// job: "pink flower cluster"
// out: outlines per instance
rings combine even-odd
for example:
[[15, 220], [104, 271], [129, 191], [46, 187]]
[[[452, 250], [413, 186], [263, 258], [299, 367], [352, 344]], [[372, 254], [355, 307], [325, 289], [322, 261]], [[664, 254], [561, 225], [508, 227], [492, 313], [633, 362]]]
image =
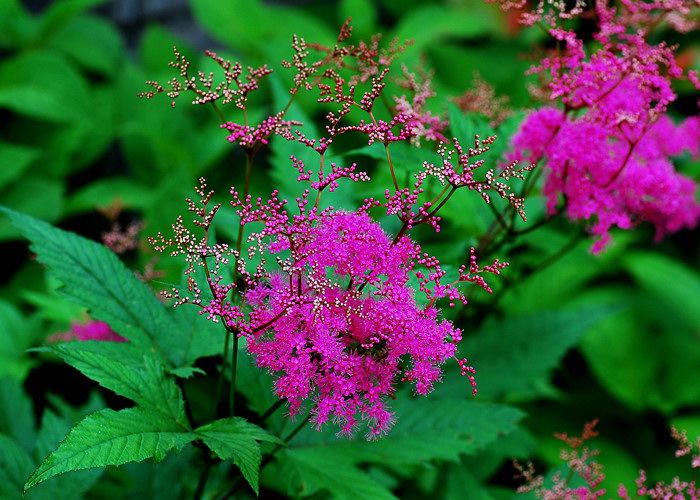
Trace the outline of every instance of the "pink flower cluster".
[[[601, 47], [587, 57], [583, 42], [575, 33], [558, 28], [549, 30], [552, 36], [566, 46], [561, 53], [547, 57], [531, 71], [545, 76], [549, 100], [561, 100], [564, 109], [544, 108], [530, 114], [513, 140], [514, 158], [538, 162], [545, 158], [549, 172], [544, 187], [549, 213], [556, 213], [562, 197], [568, 217], [575, 220], [595, 219], [591, 232], [599, 237], [593, 246], [593, 252], [600, 252], [610, 240], [609, 230], [613, 227], [628, 229], [641, 222], [649, 222], [655, 225], [657, 240], [671, 232], [694, 227], [700, 217], [700, 207], [695, 199], [695, 183], [674, 170], [671, 158], [687, 152], [697, 157], [700, 145], [700, 119], [692, 116], [676, 126], [668, 115], [667, 108], [676, 98], [672, 85], [673, 80], [684, 78], [683, 72], [674, 59], [674, 49], [663, 43], [652, 45], [647, 42], [643, 26], [630, 33], [625, 22], [649, 20], [650, 13], [629, 17], [635, 2], [625, 2], [620, 12], [599, 1], [595, 9], [601, 26], [594, 37]], [[688, 79], [697, 84], [696, 74], [688, 74]]]
[[[393, 243], [378, 224], [365, 213], [336, 212], [321, 217], [318, 223], [293, 239], [294, 252], [301, 256], [290, 275], [274, 274], [269, 281], [261, 283], [246, 292], [245, 299], [254, 310], [255, 323], [271, 325], [248, 336], [248, 350], [254, 355], [258, 365], [280, 374], [275, 383], [278, 396], [291, 401], [290, 413], [296, 413], [305, 399], [314, 397], [313, 420], [319, 427], [333, 417], [340, 425], [342, 432], [351, 432], [356, 426], [358, 413], [367, 421], [372, 435], [378, 435], [391, 427], [392, 415], [383, 400], [393, 393], [396, 374], [402, 372], [402, 380], [414, 383], [417, 394], [426, 395], [441, 375], [440, 365], [456, 355], [456, 344], [461, 340], [461, 332], [448, 321], [440, 319], [436, 307], [421, 308], [417, 304], [408, 280], [421, 248], [406, 236]], [[286, 245], [275, 245], [276, 254], [288, 249]]]
[[[316, 101], [331, 108], [326, 114], [324, 135], [309, 139], [294, 122], [283, 120], [288, 106], [255, 127], [229, 122], [222, 125], [230, 132], [228, 140], [246, 150], [248, 170], [258, 150], [274, 135], [305, 145], [319, 155], [316, 167], [292, 155], [290, 174], [296, 174], [300, 193], [291, 205], [275, 189], [267, 199], [251, 197], [247, 180], [240, 192], [232, 187], [232, 204], [240, 222], [236, 244], [209, 243], [212, 222], [222, 204], [212, 204], [212, 193], [201, 178], [197, 201], [186, 200], [201, 237], [188, 228], [183, 217], [176, 219], [173, 238], [159, 234], [149, 240], [159, 252], [171, 248], [171, 255], [185, 257], [188, 290], [174, 288], [169, 295], [177, 305], [193, 304], [211, 321], [222, 323], [230, 335], [243, 338], [257, 365], [275, 375], [275, 394], [289, 402], [291, 415], [300, 412], [305, 402], [310, 402], [312, 419], [318, 428], [333, 420], [343, 433], [351, 433], [364, 421], [372, 438], [388, 431], [394, 419], [387, 402], [400, 382], [412, 383], [417, 394], [427, 395], [442, 375], [441, 366], [453, 357], [476, 393], [475, 371], [465, 359], [456, 359], [461, 331], [441, 316], [437, 301], [443, 299], [451, 306], [468, 301], [458, 287], [467, 282], [492, 292], [482, 274], [498, 274], [508, 264], [497, 260], [480, 268], [474, 250], [451, 282], [438, 259], [424, 251], [408, 234], [415, 226], [426, 225], [440, 231], [439, 211], [459, 188], [475, 191], [488, 203], [492, 194], [503, 198], [522, 215], [522, 198], [513, 193], [506, 180], [522, 177], [531, 167], [517, 168], [515, 162], [498, 173], [491, 169], [477, 177], [495, 137], [473, 138], [473, 145], [438, 145], [439, 164], [425, 162], [416, 177], [400, 186], [389, 151], [394, 141], [442, 140], [446, 122], [426, 110], [426, 101], [433, 96], [429, 76], [420, 80], [404, 70], [406, 95], [396, 97], [381, 116], [375, 105], [391, 99], [380, 100], [392, 60], [402, 48], [394, 44], [387, 50], [379, 50], [376, 36], [370, 43], [346, 44], [351, 28], [345, 24], [334, 47], [314, 46], [295, 36], [293, 46], [295, 53], [288, 67], [297, 69], [290, 100], [300, 91], [317, 91]], [[366, 197], [354, 212], [320, 207], [321, 197], [341, 187], [341, 182], [370, 180], [368, 174], [355, 166], [327, 165], [325, 156], [337, 136], [347, 133], [362, 134], [368, 143], [383, 143], [393, 183], [380, 198]], [[369, 213], [375, 209], [397, 217], [401, 226], [391, 238]], [[428, 180], [441, 187], [431, 200], [424, 191]], [[311, 61], [311, 47], [321, 54], [321, 60]], [[219, 61], [226, 72], [239, 66]], [[206, 279], [196, 280], [196, 270], [203, 268]], [[186, 76], [187, 65], [180, 61], [181, 79]], [[352, 109], [367, 116], [358, 120]]]

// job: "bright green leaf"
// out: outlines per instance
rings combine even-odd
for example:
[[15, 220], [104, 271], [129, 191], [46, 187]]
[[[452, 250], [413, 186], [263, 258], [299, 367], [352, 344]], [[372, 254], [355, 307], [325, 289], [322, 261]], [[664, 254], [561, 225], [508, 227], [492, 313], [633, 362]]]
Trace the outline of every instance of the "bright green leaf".
[[162, 414], [139, 408], [131, 408], [117, 412], [108, 409], [97, 412], [87, 417], [72, 429], [54, 452], [49, 455], [27, 480], [25, 490], [59, 474], [71, 471], [140, 461], [150, 458], [161, 460], [170, 450], [181, 448], [195, 438], [196, 436]]

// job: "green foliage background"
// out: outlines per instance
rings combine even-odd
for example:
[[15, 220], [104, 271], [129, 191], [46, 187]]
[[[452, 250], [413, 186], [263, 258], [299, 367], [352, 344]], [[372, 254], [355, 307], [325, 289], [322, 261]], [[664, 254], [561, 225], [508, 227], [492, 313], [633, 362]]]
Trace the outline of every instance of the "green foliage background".
[[[252, 489], [263, 494], [349, 498], [509, 498], [515, 495], [511, 458], [534, 459], [541, 470], [554, 471], [559, 462], [555, 431], [577, 432], [585, 421], [600, 417], [600, 460], [606, 467], [609, 493], [622, 481], [629, 486], [642, 466], [653, 480], [689, 475], [686, 462], [675, 459], [668, 429], [672, 424], [700, 436], [700, 258], [697, 231], [681, 233], [655, 246], [648, 227], [615, 236], [615, 245], [598, 258], [590, 255], [586, 239], [542, 271], [529, 273], [564, 247], [577, 229], [560, 219], [500, 250], [513, 263], [496, 287], [494, 297], [475, 296], [466, 310], [449, 312], [465, 331], [463, 349], [477, 368], [480, 393], [475, 401], [453, 365], [430, 398], [413, 398], [407, 391], [391, 404], [399, 420], [389, 436], [374, 442], [336, 438], [334, 429], [306, 429], [257, 477], [261, 454], [275, 447], [276, 437], [242, 419], [188, 428], [182, 393], [205, 406], [215, 396], [194, 376], [222, 346], [221, 332], [190, 311], [164, 309], [149, 288], [133, 276], [154, 257], [144, 238], [170, 227], [199, 176], [205, 175], [222, 196], [242, 178], [243, 157], [232, 150], [208, 109], [136, 99], [146, 80], [167, 80], [174, 43], [198, 68], [210, 65], [185, 39], [154, 23], [134, 43], [100, 14], [100, 0], [58, 0], [38, 14], [29, 13], [18, 0], [0, 0], [0, 204], [36, 217], [0, 216], [0, 247], [3, 259], [0, 313], [0, 497], [18, 498], [26, 482], [42, 483], [28, 491], [27, 498], [191, 497], [197, 483], [197, 450], [187, 443], [200, 439], [224, 461], [211, 469], [211, 492], [227, 490], [229, 460], [239, 467]], [[494, 7], [475, 0], [440, 2], [408, 0], [317, 2], [301, 7], [251, 0], [191, 0], [192, 15], [217, 52], [252, 66], [287, 59], [292, 33], [330, 44], [343, 20], [352, 15], [356, 35], [365, 39], [375, 33], [415, 41], [400, 60], [410, 68], [426, 67], [435, 69], [436, 111], [450, 114], [453, 135], [487, 134], [484, 117], [460, 114], [446, 99], [465, 92], [477, 72], [517, 109], [532, 107], [523, 74], [544, 38], [535, 30], [520, 31]], [[458, 195], [444, 211], [444, 231], [424, 243], [435, 255], [456, 260], [493, 221], [484, 204]], [[118, 203], [124, 208], [121, 221], [144, 220], [143, 245], [122, 262], [95, 242], [110, 223], [99, 211]], [[86, 310], [131, 340], [105, 350], [90, 343], [47, 346], [46, 338], [85, 318]], [[252, 193], [263, 195], [273, 186], [291, 192], [296, 181], [287, 161], [295, 145], [277, 140], [254, 176]], [[260, 415], [273, 401], [268, 376], [256, 370], [242, 353], [240, 385], [249, 415]], [[337, 159], [342, 162], [357, 161], [374, 173], [370, 189], [387, 184], [383, 156], [359, 143]], [[266, 102], [284, 102], [283, 87], [292, 76], [280, 70], [258, 98], [257, 119], [267, 115]], [[399, 172], [406, 175], [431, 152], [408, 150], [396, 156]], [[321, 112], [312, 99], [299, 99], [288, 116], [305, 121]], [[524, 114], [517, 113], [497, 129], [502, 152]], [[163, 258], [155, 265], [166, 273], [154, 288], [179, 280], [178, 264]], [[681, 41], [696, 68], [700, 65], [700, 41], [695, 33]], [[267, 425], [275, 435], [287, 434], [295, 424], [275, 415]], [[222, 215], [216, 232], [222, 236], [234, 236], [233, 214]], [[531, 220], [541, 217], [544, 203], [535, 193], [526, 204]], [[679, 169], [698, 179], [700, 163], [682, 157]], [[353, 205], [361, 191], [333, 199], [335, 206]], [[680, 87], [681, 103], [673, 112], [683, 116], [691, 91]], [[89, 382], [58, 362], [60, 358], [95, 382]], [[54, 228], [37, 218], [82, 234], [82, 238]], [[120, 443], [119, 452], [105, 448], [112, 439]], [[32, 241], [33, 260], [20, 235]], [[71, 451], [88, 447], [94, 456]]]

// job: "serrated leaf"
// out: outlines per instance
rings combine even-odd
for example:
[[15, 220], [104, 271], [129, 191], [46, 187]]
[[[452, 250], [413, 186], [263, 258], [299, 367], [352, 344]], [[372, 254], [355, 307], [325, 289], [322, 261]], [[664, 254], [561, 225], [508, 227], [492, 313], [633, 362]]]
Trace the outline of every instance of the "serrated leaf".
[[22, 234], [30, 240], [38, 258], [64, 286], [59, 291], [69, 299], [88, 308], [94, 318], [108, 323], [112, 329], [135, 344], [160, 353], [179, 367], [183, 364], [188, 342], [187, 336], [193, 333], [181, 331], [177, 323], [146, 285], [136, 278], [133, 272], [126, 268], [112, 251], [101, 245], [72, 233], [61, 230], [32, 217], [0, 207], [0, 211], [5, 212]]
[[261, 452], [258, 441], [262, 441], [283, 444], [280, 439], [257, 426], [240, 417], [234, 417], [215, 421], [199, 428], [195, 431], [209, 448], [222, 460], [232, 460], [240, 469], [244, 477], [256, 493], [259, 494], [259, 472], [261, 461]]
[[117, 412], [108, 409], [97, 412], [87, 417], [72, 429], [54, 452], [50, 454], [32, 474], [25, 485], [26, 490], [52, 477], [69, 471], [86, 469], [111, 465], [119, 465], [129, 462], [137, 462], [150, 458], [161, 460], [172, 449], [180, 448], [194, 439], [195, 435], [162, 414], [139, 408], [131, 408]]
[[[112, 343], [96, 341], [74, 342], [55, 345], [47, 348], [89, 378], [96, 381], [102, 386], [132, 400], [141, 406], [164, 414], [177, 422], [184, 427], [188, 426], [184, 408], [184, 403], [181, 391], [172, 379], [166, 377], [163, 364], [151, 355], [142, 355], [139, 364], [133, 364], [136, 349], [128, 343]], [[132, 363], [127, 363], [130, 358]]]

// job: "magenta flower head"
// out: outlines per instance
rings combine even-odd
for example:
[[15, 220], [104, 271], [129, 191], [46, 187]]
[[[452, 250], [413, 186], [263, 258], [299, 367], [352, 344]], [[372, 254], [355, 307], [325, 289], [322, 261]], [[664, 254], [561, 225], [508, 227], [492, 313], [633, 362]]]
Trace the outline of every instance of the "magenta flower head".
[[[292, 414], [297, 412], [305, 398], [314, 398], [313, 419], [318, 427], [332, 418], [341, 425], [341, 432], [349, 433], [356, 428], [358, 415], [367, 421], [371, 436], [379, 435], [391, 426], [392, 416], [383, 400], [394, 392], [396, 380], [412, 382], [418, 394], [426, 395], [441, 376], [440, 365], [456, 355], [456, 346], [462, 334], [450, 321], [441, 320], [435, 307], [419, 307], [409, 284], [409, 276], [420, 253], [420, 247], [405, 235], [392, 243], [380, 226], [364, 213], [337, 212], [323, 217], [294, 241], [294, 252], [305, 257], [297, 261], [291, 274], [273, 274], [269, 280], [250, 289], [245, 297], [254, 311], [255, 324], [270, 323], [269, 327], [248, 335], [248, 350], [254, 355], [258, 365], [278, 374], [275, 385], [278, 396], [290, 400]], [[289, 249], [275, 244], [275, 253]]]
[[99, 341], [126, 342], [126, 339], [115, 333], [107, 323], [99, 321], [90, 320], [82, 324], [76, 322], [72, 323], [69, 332], [58, 333], [49, 337], [47, 341], [52, 342], [69, 341], [73, 340], [82, 341], [94, 340]]

